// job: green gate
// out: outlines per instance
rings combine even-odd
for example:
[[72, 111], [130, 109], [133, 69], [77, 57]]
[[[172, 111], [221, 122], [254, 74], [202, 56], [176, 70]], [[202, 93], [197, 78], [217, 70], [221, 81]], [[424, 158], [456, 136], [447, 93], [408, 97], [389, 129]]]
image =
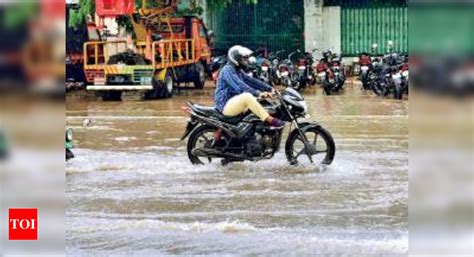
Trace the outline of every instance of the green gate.
[[400, 52], [408, 52], [408, 6], [341, 6], [341, 37], [342, 53], [346, 56], [355, 56], [364, 51], [369, 52], [373, 43], [377, 43], [379, 47], [377, 49], [378, 54], [382, 54], [387, 52], [387, 44], [389, 40], [393, 41], [395, 51]]
[[377, 49], [378, 54], [382, 54], [387, 52], [387, 41], [393, 40], [395, 52], [408, 52], [408, 7], [343, 7], [341, 11], [341, 26], [342, 53], [345, 55], [354, 56], [364, 51], [369, 52], [373, 43], [380, 45]]
[[285, 50], [292, 51], [298, 48], [304, 49], [304, 7], [303, 0], [259, 0], [257, 4], [250, 4], [243, 1], [233, 1], [224, 10], [211, 11], [210, 20], [210, 27], [215, 31], [215, 49], [218, 51], [226, 51], [230, 46], [238, 44], [246, 46], [254, 50], [260, 47], [265, 47], [270, 51]]

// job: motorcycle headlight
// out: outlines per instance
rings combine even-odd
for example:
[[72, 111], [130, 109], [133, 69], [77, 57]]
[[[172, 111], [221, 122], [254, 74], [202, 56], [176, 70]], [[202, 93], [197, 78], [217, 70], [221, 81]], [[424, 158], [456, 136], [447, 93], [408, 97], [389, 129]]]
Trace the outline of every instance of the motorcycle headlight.
[[71, 129], [67, 129], [66, 132], [66, 140], [68, 141], [72, 141], [73, 139], [73, 130]]

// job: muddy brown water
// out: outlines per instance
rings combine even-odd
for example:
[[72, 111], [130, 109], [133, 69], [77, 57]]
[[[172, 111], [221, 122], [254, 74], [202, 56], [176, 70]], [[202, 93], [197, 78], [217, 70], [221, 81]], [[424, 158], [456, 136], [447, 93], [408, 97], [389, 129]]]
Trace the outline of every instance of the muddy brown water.
[[[212, 105], [213, 88], [183, 91], [166, 100], [142, 101], [130, 99], [120, 102], [104, 102], [78, 91], [67, 96], [67, 125], [75, 130], [76, 158], [67, 163], [66, 172], [67, 227], [66, 234], [67, 253], [73, 255], [112, 254], [161, 255], [179, 254], [190, 255], [299, 255], [313, 256], [318, 254], [349, 255], [406, 255], [408, 248], [408, 102], [376, 97], [370, 92], [363, 91], [356, 85], [349, 84], [342, 94], [331, 96], [324, 96], [320, 89], [308, 89], [304, 94], [312, 120], [317, 121], [333, 134], [337, 149], [334, 163], [326, 168], [309, 165], [289, 166], [282, 150], [273, 159], [255, 163], [247, 162], [222, 166], [217, 162], [202, 166], [192, 166], [186, 156], [185, 143], [180, 141], [187, 119], [179, 108], [189, 101]], [[87, 118], [90, 125], [82, 126]]]

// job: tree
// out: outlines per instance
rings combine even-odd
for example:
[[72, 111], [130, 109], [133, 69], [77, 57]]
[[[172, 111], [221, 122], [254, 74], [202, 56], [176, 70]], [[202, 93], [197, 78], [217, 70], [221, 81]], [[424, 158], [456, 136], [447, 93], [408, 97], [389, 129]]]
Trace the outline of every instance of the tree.
[[[207, 4], [210, 10], [221, 10], [225, 8], [230, 4], [233, 2], [241, 2], [257, 4], [258, 2], [258, 0], [207, 0]], [[196, 0], [191, 0], [194, 1]]]
[[78, 26], [85, 23], [88, 15], [94, 17], [95, 9], [95, 1], [93, 0], [80, 0], [79, 3], [80, 8], [76, 10], [70, 9], [69, 10], [69, 26], [72, 27]]
[[[94, 17], [95, 9], [95, 0], [80, 0], [79, 4], [80, 8], [77, 10], [73, 10], [71, 9], [69, 14], [70, 16], [68, 25], [72, 27], [77, 26], [84, 24], [86, 20], [88, 15]], [[190, 7], [185, 9], [179, 10], [173, 15], [176, 17], [181, 17], [187, 15], [193, 15], [202, 16], [204, 9], [199, 5], [198, 0], [190, 0]], [[259, 0], [207, 0], [207, 4], [210, 10], [217, 10], [226, 8], [233, 1], [237, 2], [238, 1], [249, 3], [257, 4]], [[133, 34], [133, 27], [129, 16], [120, 16], [116, 18], [118, 26], [125, 27], [126, 31]], [[135, 0], [135, 7], [140, 8], [142, 4], [142, 0]]]

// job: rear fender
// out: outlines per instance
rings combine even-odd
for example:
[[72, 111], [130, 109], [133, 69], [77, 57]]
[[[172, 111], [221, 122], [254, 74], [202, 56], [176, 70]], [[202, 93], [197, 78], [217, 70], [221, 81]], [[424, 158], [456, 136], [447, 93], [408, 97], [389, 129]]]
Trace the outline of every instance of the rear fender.
[[188, 121], [185, 131], [180, 140], [182, 141], [183, 140], [195, 129], [198, 124], [198, 122], [196, 120], [192, 119]]

